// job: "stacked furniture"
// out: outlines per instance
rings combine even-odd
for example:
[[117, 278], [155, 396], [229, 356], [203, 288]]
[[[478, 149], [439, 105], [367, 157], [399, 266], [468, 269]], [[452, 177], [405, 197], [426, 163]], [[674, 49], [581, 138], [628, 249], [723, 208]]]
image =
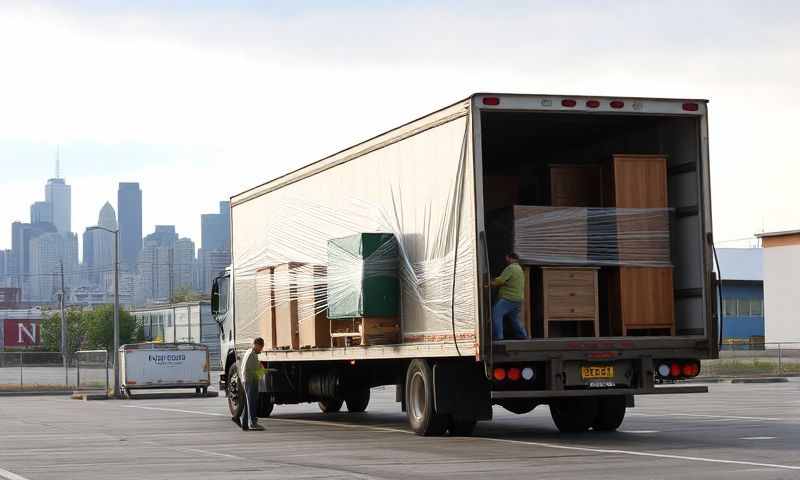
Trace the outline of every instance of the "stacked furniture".
[[275, 349], [299, 349], [299, 335], [298, 284], [297, 271], [305, 264], [294, 262], [290, 262], [275, 266], [273, 270], [273, 276], [275, 288], [275, 334], [276, 340]]
[[326, 267], [318, 265], [306, 265], [297, 272], [298, 310], [298, 335], [300, 348], [317, 348], [330, 346], [330, 323], [326, 314], [327, 292], [326, 283]]
[[274, 349], [277, 343], [276, 338], [276, 318], [275, 305], [274, 272], [274, 267], [270, 266], [266, 266], [256, 270], [256, 276], [255, 280], [259, 315], [258, 319], [260, 336], [264, 339], [265, 344], [264, 349]]
[[328, 315], [332, 346], [391, 344], [400, 342], [400, 305], [398, 267], [399, 249], [394, 235], [390, 233], [361, 233], [351, 236], [328, 240]]

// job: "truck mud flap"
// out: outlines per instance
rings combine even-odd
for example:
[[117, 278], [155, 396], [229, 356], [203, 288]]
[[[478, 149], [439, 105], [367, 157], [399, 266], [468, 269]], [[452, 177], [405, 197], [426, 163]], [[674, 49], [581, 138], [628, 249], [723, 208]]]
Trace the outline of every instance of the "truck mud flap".
[[492, 418], [491, 397], [490, 385], [484, 374], [482, 363], [450, 361], [436, 363], [433, 368], [435, 409], [439, 413], [451, 415], [454, 419], [475, 420], [488, 420]]

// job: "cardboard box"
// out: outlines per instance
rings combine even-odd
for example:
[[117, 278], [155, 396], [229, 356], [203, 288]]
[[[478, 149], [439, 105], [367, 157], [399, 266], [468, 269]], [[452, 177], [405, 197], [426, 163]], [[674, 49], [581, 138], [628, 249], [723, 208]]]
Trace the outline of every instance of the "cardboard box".
[[304, 264], [295, 262], [291, 262], [274, 266], [273, 276], [275, 315], [275, 332], [276, 344], [275, 349], [299, 349], [299, 327], [298, 323], [299, 317], [298, 305], [297, 272]]
[[330, 322], [327, 316], [327, 293], [326, 278], [327, 270], [325, 266], [311, 265], [306, 265], [298, 269], [296, 277], [298, 281], [299, 344], [300, 348], [322, 348], [330, 346]]
[[259, 334], [265, 341], [265, 349], [272, 349], [276, 348], [275, 307], [274, 299], [275, 295], [274, 288], [274, 267], [269, 266], [257, 269], [256, 274], [256, 285], [258, 308], [258, 315], [257, 319], [259, 328]]

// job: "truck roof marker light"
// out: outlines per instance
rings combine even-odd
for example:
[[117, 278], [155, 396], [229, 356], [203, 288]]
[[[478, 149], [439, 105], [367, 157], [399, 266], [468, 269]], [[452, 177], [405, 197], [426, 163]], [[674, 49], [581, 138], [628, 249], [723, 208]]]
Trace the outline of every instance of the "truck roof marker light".
[[680, 377], [682, 369], [681, 368], [679, 364], [675, 363], [673, 363], [670, 368], [670, 376], [675, 377]]
[[493, 372], [493, 376], [495, 380], [499, 381], [503, 381], [506, 377], [506, 373], [505, 369], [501, 368], [495, 368]]
[[665, 363], [661, 363], [658, 367], [657, 371], [660, 376], [665, 378], [669, 376], [671, 370], [669, 365]]
[[624, 107], [624, 102], [620, 100], [614, 100], [609, 103], [609, 104], [612, 108], [616, 109], [620, 109]]
[[484, 97], [481, 102], [485, 105], [492, 106], [496, 106], [500, 104], [500, 99], [497, 97]]
[[564, 99], [560, 102], [563, 107], [567, 107], [571, 108], [576, 106], [577, 102], [573, 99]]
[[684, 111], [688, 111], [693, 112], [698, 111], [699, 107], [700, 106], [696, 103], [692, 102], [687, 102], [682, 104], [682, 108]]
[[514, 381], [518, 381], [521, 377], [521, 373], [519, 368], [513, 367], [508, 370], [508, 371], [507, 375], [509, 380]]
[[529, 367], [526, 367], [522, 369], [521, 374], [522, 378], [526, 381], [529, 381], [533, 379], [535, 375], [535, 373], [533, 369]]
[[587, 108], [597, 108], [600, 106], [600, 102], [597, 100], [587, 100], [585, 104]]

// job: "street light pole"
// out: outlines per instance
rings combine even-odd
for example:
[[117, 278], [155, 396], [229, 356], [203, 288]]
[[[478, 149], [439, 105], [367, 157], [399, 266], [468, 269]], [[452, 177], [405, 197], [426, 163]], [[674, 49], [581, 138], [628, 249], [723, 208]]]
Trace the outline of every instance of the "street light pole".
[[114, 318], [113, 322], [114, 336], [114, 373], [115, 377], [114, 392], [114, 398], [120, 398], [119, 375], [119, 361], [118, 354], [120, 345], [119, 326], [119, 262], [118, 247], [119, 229], [114, 230], [114, 295]]
[[118, 249], [119, 229], [113, 230], [100, 226], [89, 227], [89, 230], [102, 230], [114, 234], [114, 311], [113, 324], [114, 346], [113, 356], [114, 372], [114, 389], [113, 394], [114, 398], [120, 398], [119, 373], [119, 362], [118, 353], [120, 345], [119, 324], [119, 256]]

